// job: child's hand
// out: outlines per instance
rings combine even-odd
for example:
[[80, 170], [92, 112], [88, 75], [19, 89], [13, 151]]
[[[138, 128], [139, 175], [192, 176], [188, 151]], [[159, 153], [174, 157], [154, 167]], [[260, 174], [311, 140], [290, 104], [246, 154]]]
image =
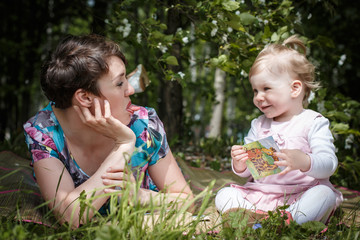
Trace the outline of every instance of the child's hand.
[[280, 173], [278, 174], [283, 175], [293, 170], [297, 170], [298, 169], [302, 171], [303, 172], [305, 172], [309, 170], [311, 165], [311, 161], [309, 156], [300, 150], [296, 149], [284, 149], [279, 152], [273, 153], [278, 157], [280, 158], [284, 161], [279, 161], [273, 162], [277, 165], [287, 167]]
[[244, 150], [243, 146], [239, 145], [233, 145], [231, 149], [231, 156], [233, 160], [233, 164], [235, 172], [240, 173], [244, 172], [247, 167], [246, 162], [247, 159], [248, 161], [248, 155], [246, 151]]

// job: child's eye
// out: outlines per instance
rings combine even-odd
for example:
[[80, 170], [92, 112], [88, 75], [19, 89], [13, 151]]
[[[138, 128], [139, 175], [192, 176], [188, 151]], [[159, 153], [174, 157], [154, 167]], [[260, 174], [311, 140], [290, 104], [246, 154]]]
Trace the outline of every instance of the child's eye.
[[256, 94], [259, 92], [255, 89], [253, 89], [253, 93]]
[[264, 90], [266, 91], [271, 89], [269, 87], [265, 87]]

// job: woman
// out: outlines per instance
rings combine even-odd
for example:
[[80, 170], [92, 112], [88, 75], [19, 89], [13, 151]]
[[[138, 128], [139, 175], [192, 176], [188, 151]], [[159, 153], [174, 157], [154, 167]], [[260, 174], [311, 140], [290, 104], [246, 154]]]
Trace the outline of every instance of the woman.
[[[138, 194], [138, 199], [144, 205], [151, 199], [163, 199], [162, 195], [166, 194], [167, 201], [192, 199], [192, 193], [183, 176], [169, 148], [163, 126], [154, 109], [131, 105], [130, 96], [134, 93], [134, 89], [127, 81], [125, 68], [126, 60], [117, 44], [95, 35], [69, 36], [61, 42], [43, 68], [40, 86], [51, 103], [24, 124], [26, 141], [33, 160], [34, 173], [43, 197], [54, 211], [61, 222], [68, 222], [75, 227], [93, 217], [96, 210], [103, 211], [109, 198], [103, 194], [114, 192], [121, 196], [119, 189], [124, 188], [129, 182], [134, 183], [136, 178], [144, 176]], [[86, 216], [80, 216], [79, 196], [84, 191], [88, 197], [95, 196], [92, 203], [94, 208], [90, 209]], [[128, 174], [125, 165], [127, 161], [132, 168], [132, 174]]]

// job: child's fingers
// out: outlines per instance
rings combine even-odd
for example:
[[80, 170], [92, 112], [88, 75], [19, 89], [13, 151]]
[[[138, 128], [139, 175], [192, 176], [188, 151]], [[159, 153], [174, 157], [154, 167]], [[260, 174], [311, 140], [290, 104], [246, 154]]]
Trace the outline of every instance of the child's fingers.
[[287, 167], [278, 174], [280, 175], [284, 175], [289, 172], [293, 170], [289, 167]]
[[286, 160], [287, 158], [287, 154], [286, 154], [282, 152], [275, 152], [274, 155], [279, 158], [283, 160]]
[[231, 149], [231, 151], [233, 151], [238, 150], [243, 148], [243, 146], [239, 145], [233, 145]]
[[231, 154], [232, 158], [242, 155], [246, 154], [247, 156], [247, 154], [244, 150], [240, 149], [241, 150], [235, 150], [231, 152]]
[[235, 161], [239, 161], [246, 162], [244, 161], [248, 160], [248, 155], [245, 151], [245, 153], [239, 154], [232, 156], [233, 160]]

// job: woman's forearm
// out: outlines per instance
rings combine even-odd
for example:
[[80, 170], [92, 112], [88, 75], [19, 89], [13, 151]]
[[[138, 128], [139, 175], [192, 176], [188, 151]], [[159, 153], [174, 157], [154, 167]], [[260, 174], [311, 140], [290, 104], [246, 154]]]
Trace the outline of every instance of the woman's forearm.
[[[126, 145], [116, 146], [110, 153], [95, 173], [89, 179], [62, 198], [60, 195], [55, 198], [59, 199], [63, 199], [57, 207], [56, 202], [52, 206], [59, 209], [55, 211], [61, 216], [61, 222], [68, 222], [75, 227], [85, 222], [93, 217], [96, 211], [100, 209], [105, 204], [109, 197], [104, 194], [105, 185], [103, 184], [103, 180], [101, 176], [105, 173], [108, 168], [114, 165], [125, 165], [125, 161], [127, 161], [133, 151], [134, 147], [129, 144]], [[91, 206], [85, 206], [85, 211], [81, 213], [82, 210], [81, 201], [89, 202]]]

